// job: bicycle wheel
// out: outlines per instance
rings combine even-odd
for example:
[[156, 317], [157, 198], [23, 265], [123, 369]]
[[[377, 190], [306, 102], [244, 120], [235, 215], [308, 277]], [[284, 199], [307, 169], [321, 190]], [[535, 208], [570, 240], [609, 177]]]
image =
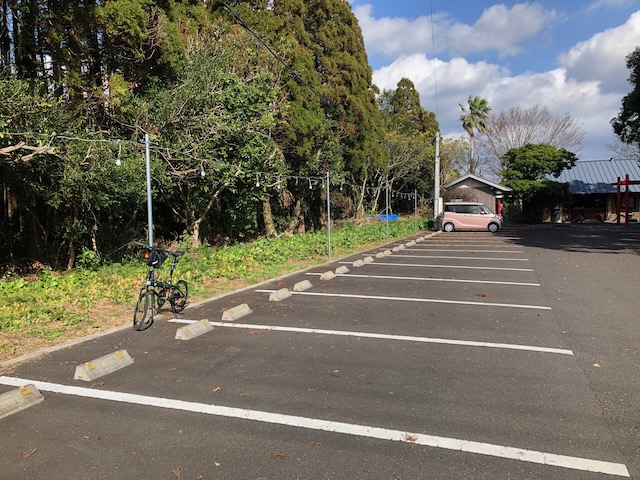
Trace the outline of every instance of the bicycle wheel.
[[176, 314], [182, 312], [186, 306], [188, 297], [188, 285], [185, 280], [180, 280], [172, 287], [172, 291], [170, 296], [170, 300], [172, 312]]
[[145, 329], [150, 327], [153, 322], [153, 311], [149, 315], [149, 309], [150, 297], [152, 297], [153, 293], [148, 291], [145, 287], [140, 292], [134, 313], [133, 322], [133, 326], [134, 330], [139, 331], [145, 330]]

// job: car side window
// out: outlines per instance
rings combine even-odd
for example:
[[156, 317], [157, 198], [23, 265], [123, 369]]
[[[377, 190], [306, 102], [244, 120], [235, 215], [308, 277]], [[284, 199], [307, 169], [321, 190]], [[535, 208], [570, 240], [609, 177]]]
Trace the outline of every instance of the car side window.
[[481, 213], [480, 208], [478, 205], [470, 205], [469, 208], [469, 213], [472, 214], [479, 214]]

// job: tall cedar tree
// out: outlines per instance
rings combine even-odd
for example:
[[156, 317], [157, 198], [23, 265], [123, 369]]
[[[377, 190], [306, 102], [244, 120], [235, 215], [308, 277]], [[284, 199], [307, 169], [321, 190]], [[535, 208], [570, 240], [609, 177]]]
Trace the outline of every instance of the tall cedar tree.
[[434, 136], [440, 130], [434, 113], [426, 110], [421, 105], [419, 95], [412, 81], [407, 78], [403, 78], [399, 81], [395, 90], [386, 90], [378, 97], [378, 104], [386, 123], [387, 133], [384, 144], [388, 159], [387, 178], [401, 181], [395, 185], [397, 190], [412, 191], [416, 189], [422, 192], [430, 192], [433, 182]]

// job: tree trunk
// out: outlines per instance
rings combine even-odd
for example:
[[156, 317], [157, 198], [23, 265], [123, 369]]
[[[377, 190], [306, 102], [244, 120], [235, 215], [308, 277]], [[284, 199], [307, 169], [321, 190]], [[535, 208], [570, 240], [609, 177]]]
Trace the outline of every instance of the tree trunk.
[[195, 220], [193, 224], [193, 228], [191, 236], [191, 245], [194, 247], [198, 247], [200, 244], [200, 230], [201, 224], [203, 220], [203, 217], [201, 217], [196, 220]]
[[469, 169], [469, 173], [471, 174], [475, 174], [476, 167], [475, 163], [474, 154], [474, 136], [472, 132], [470, 135], [470, 140]]
[[265, 193], [265, 197], [262, 203], [262, 215], [265, 229], [266, 237], [273, 237], [277, 235], [277, 232], [274, 226], [270, 200], [270, 196]]
[[297, 233], [305, 233], [306, 231], [306, 225], [304, 212], [302, 211], [302, 207], [301, 200], [297, 200], [296, 203], [296, 209], [298, 221]]
[[194, 220], [192, 227], [191, 242], [194, 247], [200, 245], [200, 231], [202, 222], [205, 220], [207, 215], [215, 203], [219, 195], [227, 188], [228, 184], [226, 183], [218, 186], [216, 191], [211, 197], [206, 207], [204, 208], [199, 217]]
[[75, 265], [76, 255], [75, 246], [76, 243], [74, 238], [69, 238], [68, 245], [68, 261], [66, 269], [67, 271], [71, 271], [72, 270], [74, 265]]
[[364, 201], [366, 192], [367, 177], [365, 174], [365, 178], [363, 181], [362, 187], [359, 196], [356, 208], [355, 214], [357, 218], [363, 218], [365, 215]]

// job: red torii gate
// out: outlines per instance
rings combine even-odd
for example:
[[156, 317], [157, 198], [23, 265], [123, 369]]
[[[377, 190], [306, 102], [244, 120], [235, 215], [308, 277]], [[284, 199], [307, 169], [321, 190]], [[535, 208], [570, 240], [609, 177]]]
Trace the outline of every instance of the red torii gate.
[[616, 198], [616, 202], [617, 224], [620, 224], [621, 204], [621, 186], [625, 186], [625, 228], [628, 228], [629, 224], [629, 185], [640, 185], [640, 180], [629, 180], [629, 174], [626, 174], [624, 181], [619, 176], [617, 182], [610, 184], [617, 186]]

